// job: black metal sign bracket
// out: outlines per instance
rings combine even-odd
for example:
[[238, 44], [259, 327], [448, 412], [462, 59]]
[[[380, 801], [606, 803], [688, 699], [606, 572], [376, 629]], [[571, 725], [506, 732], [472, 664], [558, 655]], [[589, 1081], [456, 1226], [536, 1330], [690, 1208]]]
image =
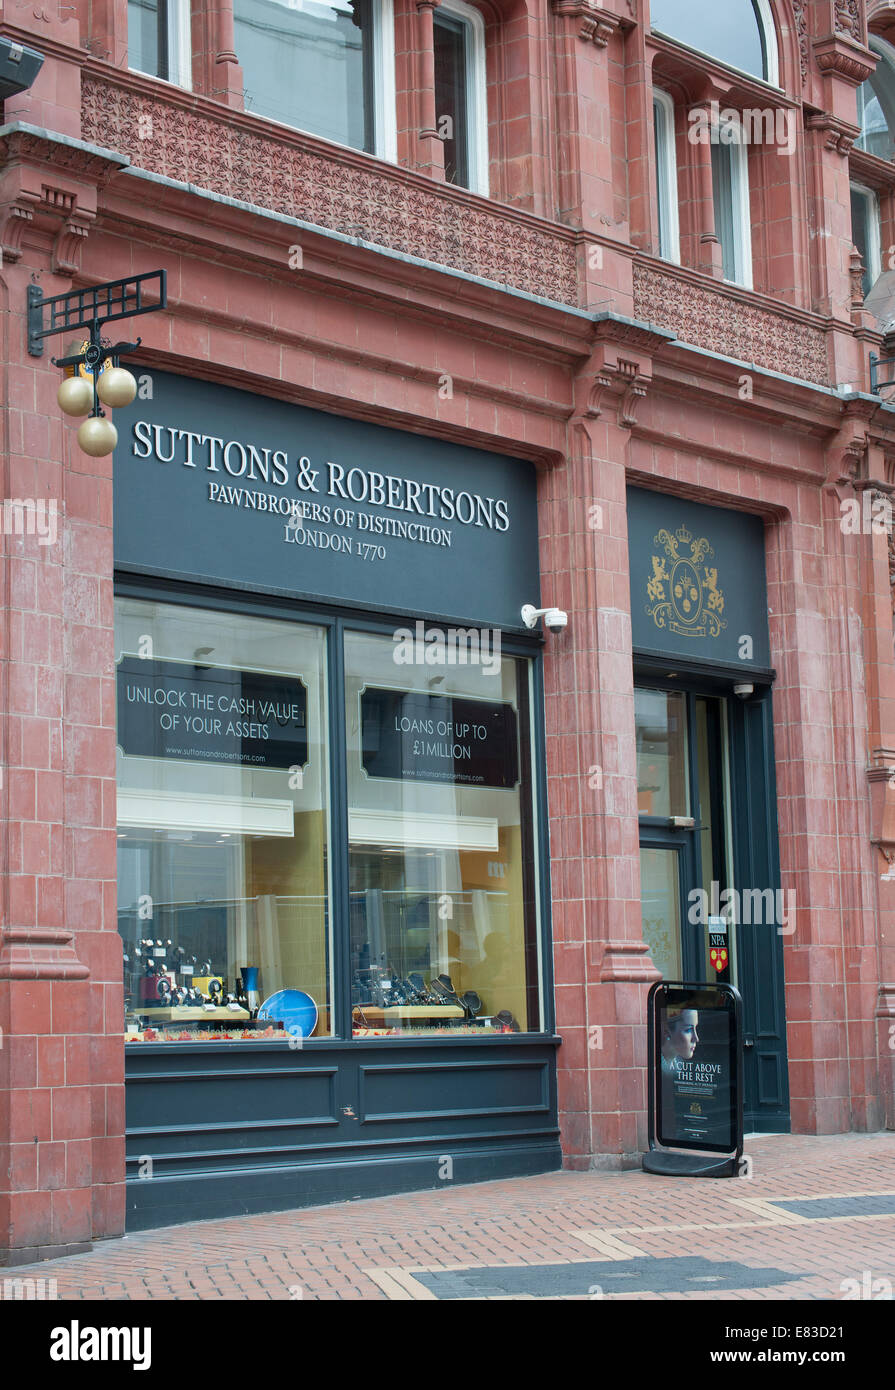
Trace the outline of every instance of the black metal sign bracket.
[[[28, 287], [28, 351], [30, 356], [43, 356], [43, 339], [59, 333], [88, 330], [92, 347], [99, 349], [101, 327], [108, 322], [132, 317], [166, 308], [166, 270], [158, 270], [44, 299], [41, 285], [32, 283]], [[105, 356], [116, 355], [139, 346], [139, 338], [136, 344], [119, 344], [105, 351]], [[82, 358], [65, 358], [56, 360], [55, 365], [73, 365]], [[147, 292], [157, 285], [157, 291], [147, 303]]]

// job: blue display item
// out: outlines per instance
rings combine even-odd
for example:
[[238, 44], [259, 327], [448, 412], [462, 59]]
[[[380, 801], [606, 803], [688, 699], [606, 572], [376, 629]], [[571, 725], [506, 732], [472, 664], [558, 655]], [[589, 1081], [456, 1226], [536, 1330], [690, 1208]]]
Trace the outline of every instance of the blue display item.
[[294, 1036], [309, 1037], [314, 1033], [318, 1019], [318, 1009], [316, 1003], [310, 995], [300, 990], [287, 989], [278, 991], [265, 1000], [258, 1012], [258, 1021], [280, 1022], [286, 1030]]

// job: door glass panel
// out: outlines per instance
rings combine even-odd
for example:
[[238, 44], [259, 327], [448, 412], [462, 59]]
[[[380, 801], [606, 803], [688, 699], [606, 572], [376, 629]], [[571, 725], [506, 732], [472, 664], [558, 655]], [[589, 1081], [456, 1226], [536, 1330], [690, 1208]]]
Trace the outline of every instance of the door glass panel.
[[652, 961], [665, 979], [680, 980], [682, 967], [681, 956], [679, 862], [677, 851], [657, 848], [640, 848], [641, 878], [642, 930], [644, 940], [649, 944]]
[[638, 783], [638, 810], [641, 815], [666, 818], [689, 815], [689, 795], [685, 696], [681, 693], [635, 689], [635, 715]]

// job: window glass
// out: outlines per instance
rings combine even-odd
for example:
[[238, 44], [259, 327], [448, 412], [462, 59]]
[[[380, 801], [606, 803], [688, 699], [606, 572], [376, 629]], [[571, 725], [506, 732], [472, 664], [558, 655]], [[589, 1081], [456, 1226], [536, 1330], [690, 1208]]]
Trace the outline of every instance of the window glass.
[[116, 601], [118, 744], [118, 923], [124, 943], [128, 1037], [144, 1041], [330, 1034], [331, 1026], [327, 734], [324, 630], [310, 626], [122, 598]]
[[721, 245], [723, 279], [748, 286], [751, 282], [750, 252], [744, 240], [742, 205], [746, 198], [745, 182], [746, 168], [744, 145], [719, 143], [711, 145], [711, 156], [715, 229]]
[[436, 96], [436, 127], [443, 136], [446, 181], [465, 187], [469, 187], [469, 148], [467, 74], [468, 50], [468, 26], [457, 17], [436, 12], [434, 23], [435, 92]]
[[666, 818], [690, 815], [689, 802], [686, 705], [683, 693], [658, 691], [636, 688], [635, 693], [635, 717], [638, 787], [638, 808], [641, 815]]
[[311, 0], [234, 0], [235, 45], [243, 69], [246, 110], [351, 147], [373, 153], [375, 146], [373, 103], [374, 0], [334, 0], [330, 4]]
[[168, 12], [167, 0], [128, 0], [128, 65], [130, 69], [164, 79], [168, 78]]
[[666, 158], [666, 137], [664, 109], [658, 100], [654, 100], [653, 108], [656, 155], [656, 196], [662, 246], [662, 255], [667, 254], [665, 243], [665, 229], [667, 225], [668, 209], [663, 166]]
[[346, 713], [348, 776], [351, 1001], [355, 1037], [407, 1033], [452, 1036], [541, 1029], [532, 821], [528, 663], [504, 657], [495, 665], [397, 665], [395, 641], [379, 635], [349, 634], [346, 639]]
[[695, 0], [650, 0], [650, 24], [652, 29], [677, 40], [726, 64], [764, 79], [768, 76], [763, 26], [757, 5], [751, 0]]
[[869, 190], [852, 185], [850, 190], [852, 235], [853, 243], [861, 255], [864, 266], [862, 285], [864, 297], [868, 295], [879, 273], [878, 224], [878, 210], [875, 195]]
[[652, 960], [664, 979], [680, 980], [682, 972], [681, 953], [680, 886], [679, 850], [640, 847], [642, 927], [643, 939], [649, 946]]
[[889, 160], [895, 159], [895, 73], [891, 51], [878, 40], [871, 39], [870, 46], [879, 59], [875, 72], [858, 90], [858, 119], [861, 131], [855, 146], [878, 157]]
[[717, 144], [711, 146], [715, 231], [721, 243], [724, 280], [737, 280], [737, 269], [734, 210], [733, 163], [732, 146]]

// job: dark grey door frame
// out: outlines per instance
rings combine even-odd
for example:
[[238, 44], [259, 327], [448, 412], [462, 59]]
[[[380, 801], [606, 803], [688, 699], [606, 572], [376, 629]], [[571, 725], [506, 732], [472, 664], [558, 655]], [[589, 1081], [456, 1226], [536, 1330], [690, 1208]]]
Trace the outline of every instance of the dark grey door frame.
[[[639, 663], [635, 652], [635, 686], [686, 693], [690, 730], [695, 697], [727, 697], [727, 741], [731, 827], [730, 883], [742, 893], [745, 888], [773, 891], [777, 903], [780, 877], [771, 686], [757, 684], [747, 701], [733, 696], [733, 680], [710, 668], [699, 674], [693, 663], [675, 679], [657, 673], [651, 662]], [[746, 1131], [788, 1132], [790, 1128], [783, 943], [777, 920], [760, 924], [737, 923], [735, 934], [738, 988], [743, 997], [745, 1102], [744, 1117]], [[693, 884], [699, 884], [699, 859], [694, 841], [702, 822], [695, 772], [695, 751], [692, 736], [688, 743], [694, 830], [683, 831], [655, 818], [641, 818], [641, 846], [654, 845], [663, 825], [668, 837], [690, 834], [693, 838]], [[699, 954], [698, 933], [687, 920], [686, 899], [682, 897], [682, 960], [685, 974], [692, 967], [696, 981], [703, 977], [703, 959]]]

